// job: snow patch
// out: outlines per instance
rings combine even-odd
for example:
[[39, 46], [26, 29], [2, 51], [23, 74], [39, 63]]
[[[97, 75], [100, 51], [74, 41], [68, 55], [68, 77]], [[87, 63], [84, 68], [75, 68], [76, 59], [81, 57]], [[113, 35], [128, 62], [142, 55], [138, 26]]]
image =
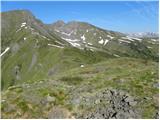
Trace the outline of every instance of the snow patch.
[[4, 52], [0, 54], [0, 57], [4, 55], [10, 48], [11, 47], [7, 47]]
[[130, 41], [126, 41], [126, 40], [119, 39], [119, 41], [128, 43], [132, 43]]
[[46, 37], [42, 35], [43, 38], [48, 39]]
[[70, 39], [62, 37], [61, 38], [67, 41], [72, 42], [80, 41], [81, 40], [75, 39]]
[[5, 102], [7, 100], [2, 99], [1, 102]]
[[92, 43], [88, 43], [88, 45], [94, 45]]
[[88, 32], [88, 29], [85, 31]]
[[22, 25], [26, 25], [26, 22], [23, 22]]
[[20, 31], [21, 29], [20, 27], [16, 32], [16, 33]]
[[99, 50], [95, 47], [91, 46], [88, 46], [86, 43], [85, 47], [89, 48], [93, 50], [97, 50], [95, 49]]
[[21, 22], [21, 27], [24, 27], [26, 24], [26, 22], [22, 23]]
[[141, 41], [143, 40], [139, 38], [131, 37], [127, 36], [128, 39], [130, 40], [134, 39], [140, 41]]
[[61, 32], [59, 33], [63, 34], [67, 36], [70, 36], [73, 32], [72, 30], [70, 33]]
[[85, 40], [85, 36], [83, 36], [85, 35], [81, 36], [81, 38], [84, 42]]
[[73, 46], [76, 47], [80, 47], [81, 45], [77, 43], [68, 42]]
[[24, 37], [24, 41], [28, 38]]
[[107, 37], [110, 37], [108, 38], [112, 39], [115, 38], [110, 35], [107, 35]]
[[70, 36], [73, 32], [76, 33], [73, 31], [72, 31], [69, 33], [59, 31], [61, 30], [55, 29], [55, 31], [65, 35], [68, 36]]
[[64, 47], [52, 44], [48, 44], [48, 46], [51, 46], [59, 48], [64, 48]]
[[55, 29], [56, 32], [61, 32], [59, 30]]
[[93, 52], [95, 51], [93, 49], [89, 49]]
[[158, 40], [154, 39], [150, 39], [155, 42]]
[[58, 41], [54, 41], [57, 43], [61, 45], [65, 45], [64, 44]]
[[26, 25], [21, 25], [21, 27], [24, 27]]
[[83, 64], [79, 66], [83, 68], [85, 66]]
[[120, 56], [116, 54], [112, 54], [116, 57], [120, 57]]
[[104, 43], [105, 46], [109, 41], [107, 38]]
[[104, 42], [103, 38], [102, 40], [101, 40], [97, 43], [102, 44], [104, 43]]
[[122, 39], [128, 39], [126, 40], [135, 41], [133, 39], [128, 36], [126, 37], [122, 37]]

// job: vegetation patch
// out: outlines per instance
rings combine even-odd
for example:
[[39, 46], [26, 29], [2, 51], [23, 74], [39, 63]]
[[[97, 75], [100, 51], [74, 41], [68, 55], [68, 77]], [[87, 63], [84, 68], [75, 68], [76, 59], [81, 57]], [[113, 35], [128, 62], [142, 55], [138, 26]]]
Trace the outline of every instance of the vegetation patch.
[[60, 80], [67, 83], [68, 84], [72, 85], [76, 85], [80, 84], [83, 80], [84, 79], [78, 76], [71, 77], [67, 76], [65, 76], [60, 79]]

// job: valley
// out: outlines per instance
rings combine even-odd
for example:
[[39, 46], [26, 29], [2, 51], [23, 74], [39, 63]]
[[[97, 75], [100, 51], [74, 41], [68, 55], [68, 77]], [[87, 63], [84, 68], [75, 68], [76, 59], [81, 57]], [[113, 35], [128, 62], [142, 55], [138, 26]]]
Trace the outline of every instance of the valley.
[[159, 62], [159, 37], [137, 37], [129, 36], [126, 34], [109, 30], [105, 30], [85, 22], [73, 21], [66, 23], [60, 20], [52, 24], [45, 24], [34, 16], [30, 11], [24, 10], [13, 10], [15, 11], [2, 12], [1, 29], [1, 102], [1, 117], [6, 119], [11, 118], [13, 119], [18, 118], [25, 119], [30, 118], [53, 118], [62, 118], [107, 119], [112, 118], [116, 119], [143, 118], [151, 119], [158, 118], [159, 100], [158, 66]]

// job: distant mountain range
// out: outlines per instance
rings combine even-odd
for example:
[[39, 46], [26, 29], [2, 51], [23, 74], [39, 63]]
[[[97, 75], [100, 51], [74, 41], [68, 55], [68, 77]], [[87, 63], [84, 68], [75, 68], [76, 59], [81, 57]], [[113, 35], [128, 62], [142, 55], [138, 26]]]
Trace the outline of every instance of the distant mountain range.
[[142, 38], [158, 38], [159, 36], [159, 34], [154, 32], [140, 32], [136, 33], [126, 33], [128, 36]]

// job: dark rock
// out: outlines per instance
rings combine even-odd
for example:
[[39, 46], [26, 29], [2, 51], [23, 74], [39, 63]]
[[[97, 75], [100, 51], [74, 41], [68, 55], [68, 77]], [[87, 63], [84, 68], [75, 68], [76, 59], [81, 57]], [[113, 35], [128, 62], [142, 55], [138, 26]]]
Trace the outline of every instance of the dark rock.
[[[107, 89], [100, 92], [96, 94], [96, 96], [89, 98], [90, 97], [86, 97], [90, 99], [94, 99], [94, 97], [96, 97], [95, 102], [92, 104], [89, 105], [96, 106], [88, 113], [84, 113], [83, 117], [81, 118], [87, 118], [92, 119], [96, 118], [97, 119], [107, 119], [111, 118], [121, 119], [136, 118], [140, 118], [140, 114], [139, 113], [133, 106], [134, 106], [138, 103], [137, 102], [133, 97], [122, 91], [119, 91], [111, 89]], [[83, 103], [86, 105], [87, 105], [87, 103]], [[102, 103], [103, 103], [103, 105], [99, 104]], [[82, 99], [86, 99], [85, 97]]]

